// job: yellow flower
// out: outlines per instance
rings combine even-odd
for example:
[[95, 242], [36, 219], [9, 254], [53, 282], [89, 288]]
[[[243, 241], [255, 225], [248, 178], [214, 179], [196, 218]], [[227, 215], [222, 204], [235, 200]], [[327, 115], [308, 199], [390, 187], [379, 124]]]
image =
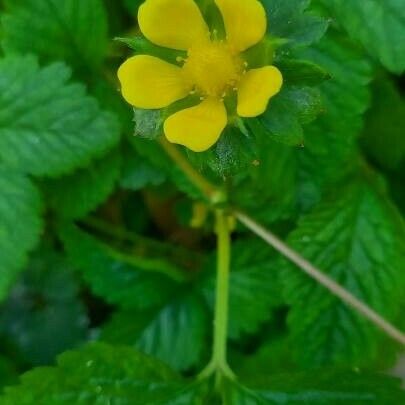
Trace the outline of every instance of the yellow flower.
[[260, 42], [265, 36], [267, 25], [265, 10], [259, 0], [214, 0], [223, 18], [226, 35], [225, 40], [217, 40], [215, 32], [211, 33], [196, 3], [192, 0], [146, 0], [139, 9], [138, 18], [140, 28], [144, 36], [154, 44], [164, 47], [187, 52], [187, 56], [182, 62], [182, 66], [171, 64], [156, 57], [147, 55], [140, 55], [132, 57], [122, 64], [118, 72], [123, 96], [128, 103], [140, 109], [158, 109], [167, 107], [173, 103], [186, 97], [190, 94], [199, 94], [201, 101], [198, 105], [181, 110], [168, 117], [164, 123], [164, 133], [170, 142], [183, 145], [196, 152], [205, 151], [215, 144], [228, 123], [228, 115], [224, 100], [235, 92], [237, 96], [236, 112], [239, 117], [254, 117], [262, 114], [266, 109], [270, 98], [280, 91], [283, 79], [279, 70], [274, 65], [248, 70], [248, 66], [243, 57], [243, 52]]

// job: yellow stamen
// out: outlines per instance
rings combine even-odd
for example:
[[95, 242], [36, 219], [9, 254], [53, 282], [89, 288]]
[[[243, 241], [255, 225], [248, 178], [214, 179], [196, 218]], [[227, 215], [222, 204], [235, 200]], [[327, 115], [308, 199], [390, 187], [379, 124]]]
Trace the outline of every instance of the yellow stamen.
[[188, 51], [188, 57], [183, 67], [183, 73], [185, 80], [201, 94], [207, 96], [220, 98], [226, 95], [227, 91], [236, 87], [242, 76], [244, 64], [242, 59], [232, 51], [232, 49], [225, 43], [217, 41], [208, 41], [192, 46]]

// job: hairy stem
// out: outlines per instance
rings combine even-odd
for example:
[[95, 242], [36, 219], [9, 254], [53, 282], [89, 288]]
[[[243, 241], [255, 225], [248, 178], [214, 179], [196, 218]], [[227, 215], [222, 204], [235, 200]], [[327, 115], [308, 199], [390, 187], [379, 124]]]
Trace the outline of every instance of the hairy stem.
[[230, 269], [231, 247], [231, 238], [227, 218], [222, 210], [216, 210], [217, 253], [217, 272], [216, 297], [214, 327], [214, 339], [213, 358], [218, 367], [219, 373], [225, 372], [226, 375], [229, 370], [227, 363], [227, 341], [228, 319], [229, 297], [229, 283]]
[[233, 211], [236, 218], [255, 234], [261, 238], [296, 265], [308, 275], [319, 283], [344, 302], [370, 321], [376, 326], [386, 333], [390, 337], [405, 346], [405, 334], [400, 331], [363, 302], [358, 299], [352, 294], [329, 277], [288, 246], [272, 233], [261, 226], [244, 213], [237, 211]]
[[[405, 334], [399, 330], [367, 305], [358, 299], [351, 293], [305, 259], [295, 251], [289, 247], [273, 234], [254, 221], [247, 215], [235, 209], [233, 213], [238, 220], [254, 233], [260, 237], [295, 264], [308, 275], [326, 288], [336, 296], [383, 331], [394, 340], [405, 346]], [[194, 169], [184, 157], [173, 145], [169, 145], [166, 141], [161, 141], [162, 145], [168, 154], [179, 166], [184, 172], [191, 182], [202, 191], [206, 198], [212, 201], [214, 196], [218, 194], [219, 190], [209, 182]], [[200, 374], [203, 376], [209, 372], [210, 365]]]

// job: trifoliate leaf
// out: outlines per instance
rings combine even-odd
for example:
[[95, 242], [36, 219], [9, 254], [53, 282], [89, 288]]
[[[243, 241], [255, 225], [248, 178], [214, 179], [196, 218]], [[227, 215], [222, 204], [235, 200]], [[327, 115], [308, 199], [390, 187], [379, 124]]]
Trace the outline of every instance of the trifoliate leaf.
[[53, 361], [55, 356], [85, 340], [87, 331], [87, 317], [84, 307], [78, 298], [78, 286], [71, 269], [62, 256], [50, 250], [41, 248], [32, 258], [20, 281], [11, 292], [0, 313], [0, 329], [3, 339], [7, 339], [15, 350], [21, 355], [25, 362], [36, 365], [49, 363]]
[[371, 404], [376, 405], [399, 404], [405, 401], [405, 392], [401, 389], [399, 380], [381, 374], [361, 373], [350, 371], [326, 370], [321, 369], [313, 372], [297, 374], [274, 375], [268, 378], [261, 376], [252, 376], [251, 380], [254, 390], [235, 383], [230, 383], [228, 387], [228, 403], [232, 405], [280, 405], [284, 404], [293, 405], [305, 404], [316, 405], [338, 405], [342, 404], [353, 405], [360, 405]]
[[[272, 310], [282, 304], [280, 286], [277, 275], [277, 268], [271, 265], [275, 263], [271, 261], [272, 254], [265, 243], [257, 240], [245, 240], [234, 244], [231, 266], [230, 285], [229, 316], [229, 336], [236, 339], [243, 334], [256, 332], [261, 325], [272, 317]], [[213, 307], [214, 303], [215, 289], [215, 277], [211, 276], [203, 286], [204, 292], [210, 305]], [[215, 264], [212, 261], [208, 263], [209, 268], [215, 268]]]
[[6, 53], [21, 54], [34, 53], [40, 57], [41, 61], [48, 62], [58, 60], [64, 60], [71, 66], [78, 70], [86, 72], [99, 66], [106, 54], [108, 42], [107, 29], [107, 20], [103, 2], [99, 0], [65, 0], [61, 2], [57, 0], [5, 0], [6, 11], [1, 20], [3, 30], [2, 44]]
[[1, 405], [30, 405], [34, 404], [53, 405], [70, 404], [85, 405], [104, 404], [139, 405], [186, 405], [202, 403], [204, 384], [197, 384], [188, 386], [173, 372], [159, 361], [126, 347], [113, 347], [107, 344], [93, 343], [77, 351], [67, 352], [60, 356], [56, 367], [38, 368], [31, 371], [22, 376], [20, 385], [6, 388], [4, 396], [0, 398]]
[[371, 109], [367, 112], [364, 131], [363, 130], [362, 142], [368, 154], [384, 168], [391, 170], [400, 169], [402, 163], [405, 162], [405, 139], [404, 135], [405, 121], [405, 100], [404, 100], [392, 81], [387, 78], [382, 77], [373, 84], [373, 103]]
[[[322, 270], [387, 319], [393, 321], [398, 314], [399, 304], [403, 299], [405, 282], [402, 269], [405, 240], [402, 219], [388, 201], [386, 196], [364, 181], [358, 180], [344, 188], [340, 187], [338, 191], [301, 220], [288, 239], [290, 245]], [[381, 336], [376, 327], [291, 264], [283, 260], [281, 277], [284, 284], [285, 296], [291, 306], [288, 321], [292, 336], [292, 346], [299, 361], [306, 366], [334, 364], [358, 365], [369, 364], [378, 356], [378, 345]]]
[[308, 45], [320, 39], [324, 34], [327, 28], [327, 21], [306, 11], [310, 3], [310, 0], [291, 0], [287, 1], [281, 0], [261, 0], [266, 10], [269, 22], [268, 26], [269, 33], [273, 36], [278, 38], [287, 39], [290, 46], [298, 46]]
[[206, 346], [209, 322], [206, 308], [202, 299], [195, 294], [191, 295], [184, 293], [183, 296], [177, 297], [167, 302], [164, 306], [144, 312], [129, 311], [116, 313], [104, 328], [101, 337], [105, 341], [114, 344], [122, 344], [134, 346], [143, 352], [152, 355], [168, 364], [176, 370], [185, 370], [200, 363], [202, 355]]
[[378, 58], [383, 65], [389, 70], [399, 74], [405, 71], [405, 8], [402, 0], [353, 0], [349, 1], [345, 0], [322, 0], [322, 3], [330, 10], [332, 17], [336, 19], [348, 32], [352, 38], [362, 43], [368, 53]]
[[164, 303], [175, 294], [179, 284], [164, 274], [178, 274], [179, 270], [170, 263], [157, 257], [149, 257], [142, 254], [142, 247], [138, 255], [134, 252], [131, 256], [124, 256], [73, 225], [66, 225], [60, 228], [60, 234], [70, 259], [75, 266], [82, 272], [84, 279], [89, 285], [95, 294], [103, 298], [108, 302], [119, 306], [124, 309], [141, 309], [153, 307]]
[[113, 115], [100, 111], [96, 101], [87, 95], [81, 85], [67, 83], [70, 76], [70, 69], [58, 62], [40, 70], [34, 57], [25, 56], [23, 57], [10, 57], [0, 60], [0, 112], [1, 116], [0, 139], [0, 158], [7, 166], [38, 176], [55, 176], [70, 173], [73, 169], [87, 165], [92, 158], [102, 155], [118, 141], [119, 133], [118, 123]]
[[53, 179], [44, 182], [43, 186], [46, 196], [46, 201], [56, 214], [66, 219], [76, 219], [81, 218], [99, 206], [113, 191], [120, 174], [120, 170], [121, 156], [116, 149], [102, 158], [95, 161], [85, 169], [81, 169], [68, 176], [63, 177], [59, 179]]
[[39, 193], [29, 179], [20, 174], [11, 171], [0, 165], [0, 279], [0, 300], [4, 299], [10, 287], [16, 279], [19, 272], [25, 264], [27, 252], [35, 246], [39, 238], [42, 225], [41, 215], [41, 203]]

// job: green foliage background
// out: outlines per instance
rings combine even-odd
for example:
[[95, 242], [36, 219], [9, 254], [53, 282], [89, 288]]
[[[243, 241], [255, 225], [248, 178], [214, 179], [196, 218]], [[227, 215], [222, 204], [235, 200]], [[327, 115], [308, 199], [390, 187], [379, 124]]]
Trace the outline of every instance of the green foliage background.
[[[198, 229], [191, 226], [195, 205], [208, 202], [153, 139], [158, 138], [166, 111], [134, 111], [121, 100], [115, 72], [124, 59], [136, 51], [160, 52], [137, 37], [136, 12], [141, 0], [0, 0], [0, 380], [1, 404], [249, 404], [405, 404], [401, 382], [386, 375], [403, 349], [240, 226], [234, 233], [230, 299], [229, 362], [240, 378], [225, 385], [221, 403], [208, 383], [192, 379], [210, 358], [215, 280], [215, 240], [211, 215]], [[181, 151], [203, 175], [219, 185], [225, 180], [231, 202], [277, 233], [305, 257], [401, 329], [405, 329], [405, 231], [403, 216], [405, 209], [405, 105], [404, 101], [405, 41], [405, 0], [261, 0], [269, 14], [269, 39], [278, 44], [273, 61], [283, 72], [286, 85], [263, 116], [230, 126], [213, 149], [200, 155]], [[115, 37], [127, 37], [126, 43], [111, 40]], [[262, 55], [264, 50], [258, 47], [251, 55]], [[203, 10], [210, 0], [199, 0]]]

